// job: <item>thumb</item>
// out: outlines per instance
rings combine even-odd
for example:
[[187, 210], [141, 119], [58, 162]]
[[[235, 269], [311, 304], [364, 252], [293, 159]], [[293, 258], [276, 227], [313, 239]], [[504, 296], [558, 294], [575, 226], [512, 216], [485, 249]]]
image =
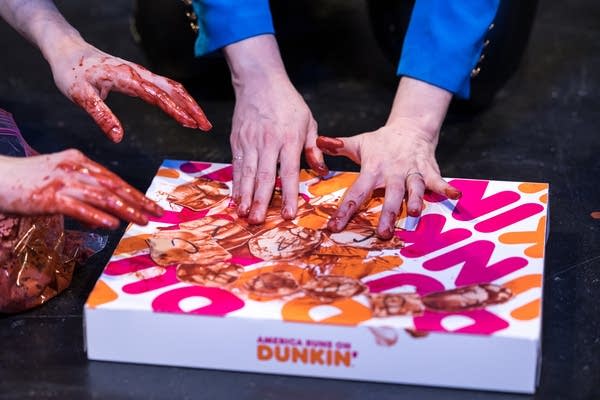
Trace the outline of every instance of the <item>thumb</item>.
[[357, 137], [340, 137], [334, 138], [322, 136], [318, 136], [316, 143], [319, 149], [328, 155], [337, 156], [345, 156], [360, 165], [360, 148]]

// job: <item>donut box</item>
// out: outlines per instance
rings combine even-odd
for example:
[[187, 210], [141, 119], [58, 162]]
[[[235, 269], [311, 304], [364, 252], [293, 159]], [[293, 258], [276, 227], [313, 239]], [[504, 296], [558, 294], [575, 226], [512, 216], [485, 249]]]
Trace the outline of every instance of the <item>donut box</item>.
[[88, 359], [293, 375], [529, 393], [535, 392], [541, 359], [541, 323], [544, 253], [547, 236], [548, 185], [543, 183], [448, 179], [464, 193], [458, 201], [427, 193], [421, 217], [413, 218], [402, 211], [397, 218], [394, 238], [384, 241], [373, 234], [385, 195], [378, 189], [340, 234], [327, 231], [326, 224], [344, 193], [358, 175], [341, 171], [320, 179], [309, 171], [301, 171], [297, 215], [292, 221], [281, 218], [281, 192], [276, 188], [264, 225], [252, 225], [239, 216], [229, 195], [232, 183], [232, 167], [228, 164], [165, 160], [146, 193], [167, 211], [144, 227], [130, 225], [92, 291], [84, 307], [85, 335]]

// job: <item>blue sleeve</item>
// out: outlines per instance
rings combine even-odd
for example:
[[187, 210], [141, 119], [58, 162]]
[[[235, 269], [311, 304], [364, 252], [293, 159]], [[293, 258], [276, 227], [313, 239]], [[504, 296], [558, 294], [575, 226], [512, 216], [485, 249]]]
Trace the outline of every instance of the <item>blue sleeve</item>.
[[263, 34], [274, 33], [273, 25], [268, 0], [193, 0], [193, 7], [198, 19], [198, 36], [195, 43], [195, 56], [200, 56], [210, 53], [223, 47], [247, 38]]
[[462, 98], [468, 98], [470, 93], [470, 75], [474, 66], [478, 63], [486, 33], [496, 14], [500, 0], [416, 0], [405, 39], [398, 69], [398, 75], [408, 76], [445, 89]]

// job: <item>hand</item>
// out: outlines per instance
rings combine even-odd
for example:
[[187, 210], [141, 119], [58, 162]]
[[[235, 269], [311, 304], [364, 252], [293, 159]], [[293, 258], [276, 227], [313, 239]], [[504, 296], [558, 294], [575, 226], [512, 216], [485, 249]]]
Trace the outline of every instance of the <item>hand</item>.
[[388, 120], [385, 126], [373, 132], [364, 133], [350, 138], [333, 138], [318, 137], [317, 144], [326, 154], [346, 156], [362, 166], [360, 175], [352, 186], [346, 193], [340, 205], [328, 224], [328, 229], [338, 233], [344, 228], [352, 216], [369, 197], [375, 188], [385, 187], [385, 197], [376, 233], [381, 239], [389, 239], [394, 235], [396, 218], [400, 211], [405, 194], [407, 198], [407, 215], [420, 216], [425, 188], [454, 200], [461, 196], [461, 192], [444, 181], [441, 177], [439, 168], [435, 158], [435, 152], [442, 124], [452, 97], [450, 92], [422, 81], [403, 76], [400, 81]]
[[162, 208], [102, 166], [92, 161], [76, 150], [68, 150], [59, 153], [23, 158], [0, 157], [0, 212], [29, 215], [63, 214], [82, 221], [92, 226], [116, 229], [119, 225], [118, 218], [145, 226], [148, 221], [147, 214], [158, 216], [162, 215]]
[[238, 206], [238, 215], [248, 218], [249, 223], [258, 224], [265, 220], [266, 211], [273, 193], [277, 172], [277, 164], [279, 160], [283, 200], [281, 214], [284, 219], [294, 219], [297, 209], [298, 187], [301, 151], [303, 146], [308, 164], [320, 175], [328, 174], [328, 170], [324, 163], [322, 154], [316, 145], [317, 125], [306, 103], [289, 80], [280, 58], [276, 42], [272, 35], [262, 35], [226, 47], [225, 51], [232, 73], [232, 79], [236, 95], [236, 104], [232, 123], [231, 144], [233, 159], [233, 200]]
[[198, 128], [207, 132], [212, 126], [201, 109], [180, 83], [152, 73], [141, 66], [103, 52], [83, 41], [75, 41], [63, 46], [61, 52], [55, 52], [49, 59], [56, 85], [64, 95], [84, 109], [113, 142], [120, 142], [123, 137], [123, 129], [121, 123], [104, 102], [110, 91], [116, 91], [134, 97], [138, 97], [150, 104], [156, 105], [182, 125], [189, 128]]
[[376, 233], [381, 239], [389, 239], [394, 235], [396, 218], [402, 208], [402, 202], [406, 194], [407, 200], [407, 213], [411, 216], [419, 216], [422, 209], [424, 192], [426, 188], [455, 200], [461, 196], [461, 192], [441, 179], [439, 167], [435, 159], [435, 151], [438, 135], [421, 131], [410, 119], [397, 119], [395, 125], [387, 125], [375, 131], [361, 134], [347, 138], [335, 138], [319, 137], [316, 143], [328, 155], [343, 155], [361, 165], [360, 175], [344, 196], [337, 210], [328, 223], [328, 229], [334, 232], [341, 231], [363, 203], [369, 199], [373, 190], [377, 188], [385, 187], [385, 197]]

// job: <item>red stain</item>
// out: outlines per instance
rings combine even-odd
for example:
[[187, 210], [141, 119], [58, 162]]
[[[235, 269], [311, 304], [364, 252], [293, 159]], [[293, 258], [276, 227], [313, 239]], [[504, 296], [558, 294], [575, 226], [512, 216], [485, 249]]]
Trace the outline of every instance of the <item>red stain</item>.
[[337, 155], [344, 146], [344, 142], [340, 139], [327, 137], [323, 136], [319, 136], [316, 141], [318, 147], [323, 151], [328, 154], [333, 155]]
[[314, 147], [310, 147], [305, 149], [305, 155], [307, 162], [312, 170], [313, 170], [320, 176], [324, 176], [328, 174], [329, 170], [327, 166], [321, 161], [319, 159], [317, 151]]

